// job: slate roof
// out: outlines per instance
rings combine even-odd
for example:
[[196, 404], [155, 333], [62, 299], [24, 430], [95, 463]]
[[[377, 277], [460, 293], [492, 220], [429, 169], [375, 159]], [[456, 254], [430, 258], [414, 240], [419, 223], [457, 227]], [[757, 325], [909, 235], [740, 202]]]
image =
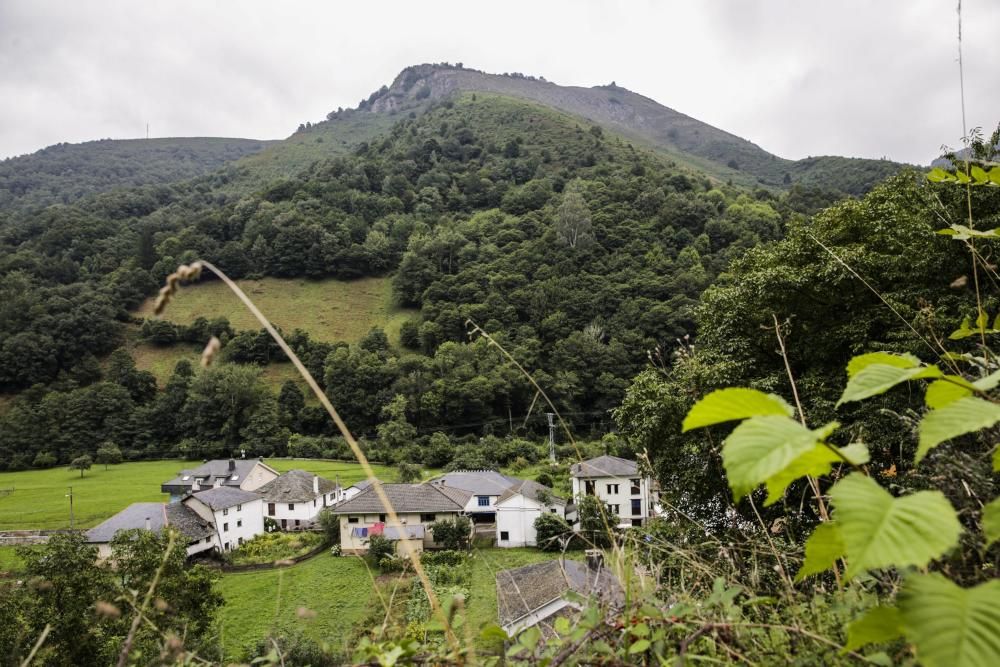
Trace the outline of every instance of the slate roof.
[[466, 491], [473, 495], [483, 495], [498, 496], [502, 494], [513, 485], [521, 481], [517, 478], [509, 477], [493, 470], [461, 470], [446, 473], [429, 481], [431, 484], [448, 486]]
[[86, 540], [91, 543], [109, 543], [119, 531], [138, 528], [143, 530], [146, 526], [146, 519], [149, 518], [149, 526], [152, 531], [158, 531], [167, 526], [171, 526], [193, 541], [215, 534], [213, 527], [204, 521], [194, 512], [180, 503], [134, 503], [110, 518], [86, 532]]
[[247, 491], [237, 488], [223, 486], [193, 493], [192, 497], [202, 502], [213, 510], [219, 510], [241, 504], [250, 502], [261, 499], [260, 495], [254, 492]]
[[584, 596], [595, 596], [607, 602], [619, 602], [623, 597], [622, 589], [616, 578], [604, 567], [595, 570], [580, 562], [568, 560], [552, 560], [500, 572], [496, 576], [498, 614], [501, 625], [506, 625], [549, 603], [562, 597], [571, 590]]
[[[208, 461], [194, 469], [180, 471], [177, 477], [162, 484], [160, 489], [165, 493], [181, 493], [191, 490], [195, 478], [199, 479], [201, 488], [208, 488], [214, 486], [216, 479], [226, 486], [239, 486], [247, 477], [257, 464], [266, 465], [258, 459], [221, 459]], [[231, 462], [233, 466], [232, 471], [230, 467]]]
[[[439, 512], [460, 512], [466, 503], [453, 499], [452, 495], [435, 485], [427, 484], [380, 484], [396, 512], [422, 513]], [[386, 512], [375, 490], [376, 486], [372, 485], [357, 495], [334, 506], [331, 510], [333, 514], [373, 514]]]
[[314, 493], [313, 478], [317, 476], [304, 470], [294, 469], [282, 474], [273, 480], [255, 490], [256, 493], [264, 497], [266, 501], [289, 502], [305, 502], [315, 499], [318, 495], [331, 493], [337, 489], [337, 483], [321, 477], [318, 478], [319, 493]]
[[543, 493], [549, 496], [548, 503], [555, 505], [565, 505], [567, 501], [555, 495], [552, 489], [536, 482], [532, 480], [520, 480], [519, 483], [509, 489], [500, 496], [497, 502], [498, 504], [519, 494], [537, 502], [541, 502], [539, 495]]
[[634, 477], [639, 475], [638, 464], [634, 461], [612, 456], [605, 455], [575, 464], [570, 467], [570, 472], [573, 477]]

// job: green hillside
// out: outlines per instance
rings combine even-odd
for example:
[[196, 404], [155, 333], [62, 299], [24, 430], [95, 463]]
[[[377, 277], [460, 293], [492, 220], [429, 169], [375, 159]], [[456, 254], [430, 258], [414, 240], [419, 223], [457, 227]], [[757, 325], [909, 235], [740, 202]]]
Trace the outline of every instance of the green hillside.
[[174, 183], [210, 173], [230, 162], [263, 150], [270, 142], [247, 139], [215, 138], [198, 137], [91, 141], [77, 144], [57, 144], [31, 154], [0, 161], [0, 210], [71, 203], [85, 196], [119, 188]]

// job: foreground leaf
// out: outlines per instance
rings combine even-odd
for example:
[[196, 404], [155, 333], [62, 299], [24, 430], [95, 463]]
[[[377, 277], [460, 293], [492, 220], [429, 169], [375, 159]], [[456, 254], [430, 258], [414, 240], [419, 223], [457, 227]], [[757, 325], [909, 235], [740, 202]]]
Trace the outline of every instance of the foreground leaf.
[[796, 581], [801, 581], [807, 577], [830, 569], [838, 559], [844, 555], [845, 547], [839, 531], [839, 526], [834, 522], [824, 522], [817, 526], [806, 542], [805, 547], [805, 558], [802, 566], [795, 577]]
[[1000, 539], [1000, 498], [996, 498], [992, 501], [984, 506], [982, 516], [982, 525], [984, 534], [986, 538], [986, 546], [989, 547], [994, 542]]
[[898, 366], [878, 363], [866, 366], [849, 379], [847, 386], [837, 404], [838, 406], [844, 403], [861, 400], [887, 391], [898, 384], [906, 381], [924, 378], [937, 378], [942, 376], [942, 372], [935, 366], [902, 368]]
[[850, 623], [847, 628], [848, 641], [841, 653], [854, 650], [871, 643], [886, 643], [902, 636], [901, 616], [898, 609], [893, 607], [877, 606], [870, 609], [862, 616]]
[[788, 486], [796, 480], [807, 475], [818, 477], [829, 473], [834, 464], [848, 462], [854, 465], [863, 465], [869, 461], [869, 453], [867, 447], [861, 443], [853, 443], [845, 447], [833, 449], [829, 446], [820, 443], [800, 456], [784, 469], [766, 480], [768, 496], [764, 506], [769, 506], [779, 501], [783, 496]]
[[919, 439], [915, 462], [919, 463], [932, 448], [947, 440], [993, 426], [1000, 421], [1000, 406], [985, 400], [973, 397], [963, 397], [926, 414], [919, 424]]
[[727, 388], [711, 392], [695, 404], [684, 419], [682, 428], [683, 432], [728, 421], [741, 420], [757, 416], [772, 415], [793, 416], [794, 410], [784, 399], [779, 396], [745, 388]]
[[834, 422], [814, 432], [786, 416], [769, 415], [748, 419], [738, 426], [724, 442], [722, 453], [723, 462], [734, 497], [738, 500], [774, 475], [781, 472], [800, 456], [809, 451], [819, 442], [828, 436], [838, 425]]
[[849, 362], [847, 368], [848, 378], [852, 378], [858, 373], [865, 368], [872, 365], [884, 365], [893, 366], [901, 368], [914, 368], [921, 365], [920, 359], [913, 355], [909, 354], [901, 354], [886, 352], [874, 352], [855, 356]]
[[975, 387], [959, 376], [947, 375], [940, 379], [935, 381], [928, 385], [925, 397], [925, 402], [928, 408], [939, 409], [954, 401], [972, 394]]
[[898, 602], [904, 634], [909, 641], [915, 645], [919, 662], [928, 667], [991, 667], [996, 666], [1000, 649], [1000, 580], [992, 580], [970, 589], [960, 588], [939, 573], [924, 575], [912, 575], [907, 578], [899, 595]]
[[860, 473], [852, 473], [833, 486], [829, 491], [835, 510], [834, 516], [844, 543], [848, 566], [846, 576], [850, 578], [863, 571], [894, 566], [923, 566], [945, 553], [956, 545], [962, 529], [952, 506], [940, 491], [921, 491], [905, 497], [895, 498], [874, 481]]

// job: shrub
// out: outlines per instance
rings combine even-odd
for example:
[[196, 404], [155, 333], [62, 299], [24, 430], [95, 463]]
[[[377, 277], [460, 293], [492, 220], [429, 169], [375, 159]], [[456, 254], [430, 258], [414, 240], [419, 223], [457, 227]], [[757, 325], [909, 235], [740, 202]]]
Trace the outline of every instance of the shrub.
[[459, 517], [452, 521], [438, 521], [430, 525], [433, 535], [434, 542], [442, 546], [446, 549], [453, 550], [463, 549], [467, 547], [471, 530], [471, 522], [466, 517]]
[[375, 566], [380, 567], [383, 559], [392, 558], [395, 554], [395, 544], [383, 535], [370, 535], [367, 542], [368, 546], [368, 555], [370, 560]]
[[566, 520], [556, 514], [544, 513], [536, 518], [533, 525], [536, 531], [536, 540], [538, 548], [547, 551], [558, 551], [562, 549], [564, 540], [573, 537], [573, 532]]

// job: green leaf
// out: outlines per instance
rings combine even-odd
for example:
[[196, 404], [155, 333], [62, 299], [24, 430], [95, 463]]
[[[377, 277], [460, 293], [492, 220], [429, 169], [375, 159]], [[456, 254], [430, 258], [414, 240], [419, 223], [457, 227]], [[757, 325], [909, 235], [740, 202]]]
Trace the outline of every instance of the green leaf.
[[967, 226], [955, 223], [949, 226], [949, 228], [942, 229], [937, 231], [938, 234], [952, 236], [954, 240], [962, 241], [974, 238], [994, 238], [998, 235], [996, 229], [982, 231], [973, 229]]
[[975, 397], [965, 397], [951, 402], [941, 408], [933, 410], [924, 416], [919, 425], [919, 439], [915, 462], [919, 463], [932, 448], [947, 440], [969, 433], [993, 426], [1000, 421], [1000, 405]]
[[851, 377], [837, 405], [848, 402], [861, 400], [879, 394], [883, 393], [896, 385], [909, 380], [924, 378], [935, 378], [943, 376], [941, 371], [935, 366], [905, 368], [881, 363], [876, 363], [865, 367]]
[[855, 356], [849, 362], [847, 368], [848, 378], [852, 377], [865, 368], [869, 366], [878, 364], [883, 365], [893, 366], [901, 368], [914, 368], [921, 365], [920, 359], [910, 354], [901, 354], [885, 352], [874, 352]]
[[[993, 389], [1000, 385], [1000, 369], [984, 377], [974, 381], [972, 384], [975, 388], [981, 391], [988, 391]], [[1000, 320], [1000, 315], [998, 315], [998, 320]]]
[[[869, 453], [867, 447], [861, 443], [853, 443], [845, 447], [838, 448], [836, 452], [828, 446], [819, 444], [796, 459], [788, 466], [778, 473], [766, 480], [768, 496], [764, 506], [769, 506], [780, 500], [788, 486], [798, 478], [808, 475], [816, 477], [828, 474], [834, 464], [844, 462], [844, 456], [855, 465], [862, 465], [869, 461]], [[838, 451], [843, 455], [838, 457]]]
[[993, 184], [1000, 185], [1000, 167], [993, 167], [989, 172], [989, 178]]
[[972, 178], [977, 184], [985, 183], [989, 181], [989, 178], [987, 174], [982, 168], [977, 165], [972, 165], [970, 170]]
[[983, 531], [986, 538], [986, 546], [989, 547], [994, 542], [1000, 539], [1000, 498], [996, 498], [983, 507], [982, 520]]
[[894, 566], [901, 567], [909, 565], [922, 566], [947, 552], [957, 544], [962, 527], [952, 506], [940, 491], [922, 491], [903, 497], [895, 498], [874, 481], [861, 473], [852, 473], [834, 485], [829, 491], [835, 510], [834, 517], [844, 543], [848, 565], [846, 575], [848, 579], [863, 571]]
[[954, 401], [972, 394], [974, 386], [959, 376], [953, 375], [945, 375], [943, 379], [936, 380], [928, 386], [925, 396], [925, 404], [932, 409], [938, 409]]
[[795, 577], [796, 581], [801, 581], [807, 577], [830, 569], [838, 559], [844, 555], [845, 547], [839, 531], [839, 526], [834, 522], [825, 522], [818, 525], [805, 543], [805, 558], [802, 566]]
[[954, 177], [948, 172], [940, 168], [934, 168], [927, 174], [926, 178], [930, 181], [935, 182], [945, 182], [953, 180]]
[[939, 573], [923, 575], [911, 575], [907, 577], [898, 598], [898, 602], [904, 634], [915, 647], [918, 661], [927, 667], [995, 667], [1000, 653], [1000, 580], [992, 580], [968, 589], [961, 588]]
[[683, 432], [728, 421], [741, 420], [756, 416], [773, 415], [793, 416], [794, 410], [784, 399], [779, 396], [745, 388], [726, 388], [709, 393], [694, 405], [685, 418], [682, 428]]
[[960, 170], [955, 172], [955, 176], [959, 183], [966, 184], [971, 182], [971, 178], [966, 174]]
[[745, 420], [724, 441], [722, 453], [723, 462], [734, 497], [738, 500], [772, 476], [782, 471], [800, 456], [811, 449], [820, 441], [826, 438], [839, 425], [835, 422], [813, 432], [787, 416], [769, 415]]
[[865, 614], [851, 622], [847, 628], [848, 641], [841, 653], [845, 653], [866, 645], [874, 643], [886, 643], [902, 636], [901, 620], [899, 610], [893, 607], [877, 606], [868, 610]]
[[649, 649], [651, 644], [649, 640], [645, 639], [640, 639], [632, 644], [628, 649], [628, 653], [631, 655], [644, 652]]
[[508, 641], [509, 637], [505, 631], [497, 624], [489, 624], [482, 628], [480, 633], [480, 637], [485, 640]]

